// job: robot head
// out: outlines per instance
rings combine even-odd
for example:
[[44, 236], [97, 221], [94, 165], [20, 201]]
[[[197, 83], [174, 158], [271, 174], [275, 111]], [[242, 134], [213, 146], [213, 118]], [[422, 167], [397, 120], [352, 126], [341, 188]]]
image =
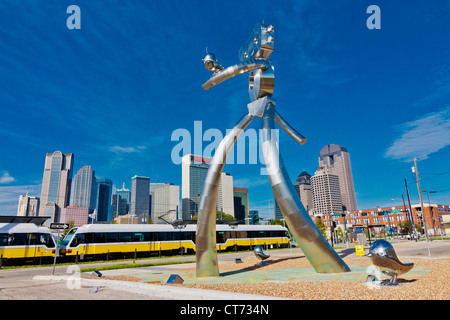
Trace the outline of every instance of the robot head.
[[272, 25], [268, 25], [257, 23], [254, 28], [252, 34], [249, 39], [240, 49], [239, 54], [239, 58], [242, 62], [250, 60], [256, 58], [260, 58], [267, 59], [273, 51], [274, 47], [274, 28]]
[[223, 70], [223, 67], [219, 64], [217, 59], [214, 54], [210, 53], [207, 53], [205, 57], [202, 60], [204, 63], [205, 68], [209, 71], [213, 72], [217, 72]]

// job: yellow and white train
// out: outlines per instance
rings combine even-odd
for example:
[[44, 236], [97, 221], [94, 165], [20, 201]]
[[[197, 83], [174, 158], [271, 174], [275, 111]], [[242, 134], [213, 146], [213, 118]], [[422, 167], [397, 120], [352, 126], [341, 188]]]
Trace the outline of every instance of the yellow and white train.
[[[140, 256], [178, 254], [182, 251], [195, 252], [196, 225], [191, 224], [179, 229], [170, 225], [148, 224], [109, 225], [91, 224], [71, 229], [61, 243], [60, 254], [67, 257], [81, 256], [85, 258], [94, 257], [119, 257], [135, 255]], [[246, 248], [251, 248], [257, 245], [273, 245], [277, 247], [285, 247], [289, 245], [289, 239], [287, 235], [287, 229], [281, 226], [271, 225], [237, 225], [232, 227], [220, 224], [216, 226], [217, 251], [238, 250]]]
[[0, 257], [4, 263], [30, 261], [37, 261], [55, 256], [56, 245], [50, 230], [45, 227], [40, 227], [33, 223], [0, 223]]

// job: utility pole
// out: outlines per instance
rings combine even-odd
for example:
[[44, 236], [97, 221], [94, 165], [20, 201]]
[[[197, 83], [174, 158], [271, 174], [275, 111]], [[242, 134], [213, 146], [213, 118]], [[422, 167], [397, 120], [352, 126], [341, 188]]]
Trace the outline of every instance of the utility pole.
[[428, 253], [429, 257], [431, 255], [429, 245], [429, 240], [427, 228], [426, 219], [424, 209], [422, 194], [420, 186], [420, 182], [419, 175], [417, 167], [417, 158], [414, 158], [414, 164], [413, 171], [414, 173], [415, 171], [417, 184], [420, 200], [421, 209], [422, 213], [422, 217], [424, 225], [425, 233], [427, 244]]
[[414, 237], [416, 242], [418, 241], [418, 237], [417, 232], [414, 221], [414, 217], [412, 212], [412, 208], [410, 199], [408, 187], [406, 179], [404, 179], [406, 190], [409, 207], [409, 212], [412, 224], [412, 229], [414, 232]]

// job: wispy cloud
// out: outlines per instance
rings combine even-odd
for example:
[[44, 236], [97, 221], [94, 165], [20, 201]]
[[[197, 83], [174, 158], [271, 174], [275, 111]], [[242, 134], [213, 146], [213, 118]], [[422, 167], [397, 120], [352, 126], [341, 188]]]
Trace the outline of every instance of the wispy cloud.
[[410, 161], [414, 158], [425, 159], [431, 154], [436, 152], [450, 145], [450, 106], [440, 111], [427, 114], [416, 120], [405, 123], [399, 126], [401, 133], [388, 149], [385, 154], [386, 157], [406, 161]]
[[8, 172], [6, 171], [4, 171], [2, 176], [0, 176], [0, 184], [8, 184], [13, 182], [17, 180], [14, 177], [10, 176]]
[[135, 147], [131, 147], [113, 146], [108, 149], [113, 152], [118, 154], [127, 153], [137, 153], [147, 149], [147, 147], [142, 145]]

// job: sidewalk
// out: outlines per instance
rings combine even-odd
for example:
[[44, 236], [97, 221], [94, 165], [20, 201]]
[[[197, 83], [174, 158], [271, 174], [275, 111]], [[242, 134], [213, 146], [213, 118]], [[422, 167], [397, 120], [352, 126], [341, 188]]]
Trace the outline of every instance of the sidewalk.
[[[129, 293], [142, 296], [143, 299], [172, 300], [287, 300], [270, 296], [235, 293], [223, 291], [219, 291], [171, 286], [158, 285], [139, 282], [99, 279], [79, 279], [79, 286], [72, 289], [67, 288], [67, 284], [72, 287], [75, 281], [74, 276], [61, 275], [59, 276], [36, 276], [32, 279], [47, 282], [51, 281], [64, 282], [66, 285], [66, 290], [79, 290], [84, 287], [90, 287], [89, 293], [84, 297], [87, 299], [103, 290], [114, 290], [111, 292], [115, 295], [115, 299], [121, 299]], [[114, 296], [110, 296], [109, 299], [114, 299]]]

